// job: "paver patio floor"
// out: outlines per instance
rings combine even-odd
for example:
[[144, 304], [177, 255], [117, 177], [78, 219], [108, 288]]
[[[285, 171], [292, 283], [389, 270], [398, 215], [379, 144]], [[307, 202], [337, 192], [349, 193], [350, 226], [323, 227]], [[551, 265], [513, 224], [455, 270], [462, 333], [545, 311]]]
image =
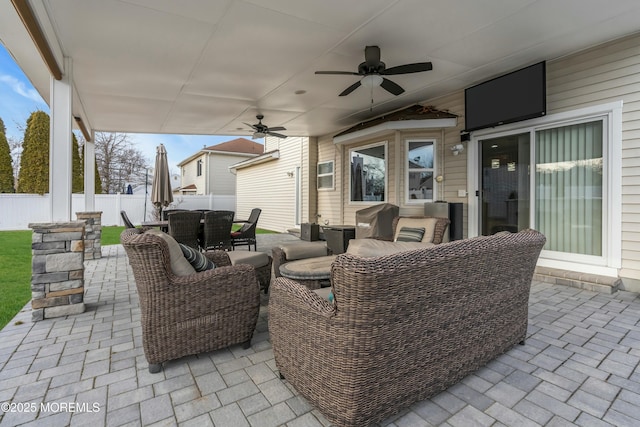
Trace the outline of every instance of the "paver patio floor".
[[[32, 323], [29, 303], [0, 333], [0, 402], [10, 402], [9, 411], [4, 403], [0, 415], [0, 426], [191, 426], [325, 426], [331, 425], [286, 382], [279, 379], [269, 340], [267, 320], [268, 299], [264, 296], [256, 332], [250, 349], [244, 350], [238, 346], [167, 363], [161, 373], [149, 374], [142, 349], [139, 306], [132, 274], [122, 246], [104, 246], [102, 259], [85, 262], [85, 302], [88, 308], [84, 314]], [[449, 389], [427, 400], [419, 402], [382, 424], [386, 426], [555, 426], [570, 425], [593, 426], [640, 426], [640, 296], [633, 293], [600, 294], [573, 288], [533, 282], [530, 302], [528, 338], [524, 346], [517, 346]], [[258, 249], [267, 250], [277, 237], [264, 237]]]

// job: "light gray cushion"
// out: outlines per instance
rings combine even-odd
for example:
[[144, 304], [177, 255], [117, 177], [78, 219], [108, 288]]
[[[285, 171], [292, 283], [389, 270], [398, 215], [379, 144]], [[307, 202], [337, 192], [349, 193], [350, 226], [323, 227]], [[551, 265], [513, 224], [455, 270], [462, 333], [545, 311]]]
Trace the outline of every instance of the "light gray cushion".
[[280, 246], [288, 261], [325, 256], [327, 255], [327, 249], [326, 242], [322, 241], [312, 242], [304, 242], [290, 242], [281, 244]]
[[409, 242], [392, 242], [373, 239], [353, 239], [350, 242], [346, 252], [349, 254], [356, 255], [363, 257], [373, 257], [393, 254], [405, 251], [419, 249], [423, 249], [428, 247], [435, 246], [433, 243]]
[[184, 276], [196, 273], [196, 271], [186, 259], [184, 256], [179, 244], [173, 237], [157, 229], [151, 229], [146, 231], [147, 234], [155, 235], [165, 240], [169, 249], [171, 271], [177, 276]]
[[242, 251], [229, 251], [227, 253], [232, 265], [245, 264], [251, 265], [256, 268], [262, 267], [268, 264], [269, 258], [267, 254], [262, 252]]
[[398, 221], [394, 237], [394, 241], [397, 240], [400, 231], [403, 227], [420, 228], [424, 228], [425, 232], [420, 242], [427, 243], [431, 243], [434, 239], [434, 235], [435, 227], [438, 221], [438, 218], [430, 217], [425, 217], [421, 218], [417, 217], [401, 217]]

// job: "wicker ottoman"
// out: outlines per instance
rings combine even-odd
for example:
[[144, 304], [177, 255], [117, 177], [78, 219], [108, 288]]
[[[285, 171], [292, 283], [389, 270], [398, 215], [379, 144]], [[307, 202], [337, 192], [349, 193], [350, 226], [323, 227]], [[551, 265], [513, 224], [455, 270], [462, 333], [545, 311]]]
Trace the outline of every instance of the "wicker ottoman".
[[293, 241], [280, 244], [279, 246], [272, 248], [273, 269], [274, 277], [281, 277], [280, 267], [286, 263], [291, 261], [312, 258], [325, 256], [331, 254], [328, 251], [325, 241], [315, 241], [311, 242], [303, 241]]
[[252, 265], [256, 271], [260, 285], [260, 289], [267, 295], [271, 277], [271, 272], [272, 258], [267, 254], [262, 252], [240, 251], [228, 251], [227, 253], [232, 265], [243, 264]]
[[310, 258], [299, 260], [289, 262], [280, 266], [280, 270], [281, 276], [295, 280], [313, 290], [330, 285], [331, 267], [336, 258], [336, 255], [329, 255], [320, 257]]

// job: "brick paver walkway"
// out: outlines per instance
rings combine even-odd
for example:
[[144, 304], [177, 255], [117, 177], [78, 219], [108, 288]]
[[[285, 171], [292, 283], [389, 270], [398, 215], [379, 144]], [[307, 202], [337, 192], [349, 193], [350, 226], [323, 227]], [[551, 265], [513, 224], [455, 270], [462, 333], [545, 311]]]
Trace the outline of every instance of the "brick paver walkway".
[[[240, 346], [166, 363], [162, 373], [149, 374], [142, 350], [138, 303], [132, 274], [121, 245], [103, 247], [103, 259], [86, 262], [86, 312], [80, 315], [32, 323], [29, 305], [0, 332], [0, 402], [4, 402], [0, 416], [0, 426], [171, 426], [328, 426], [328, 422], [287, 383], [278, 378], [268, 334], [266, 296], [251, 349], [242, 350]], [[569, 425], [592, 426], [640, 426], [640, 296], [625, 292], [608, 295], [534, 282], [531, 295], [529, 336], [525, 346], [517, 346], [454, 386], [430, 399], [418, 403], [382, 424], [386, 426], [556, 426]]]

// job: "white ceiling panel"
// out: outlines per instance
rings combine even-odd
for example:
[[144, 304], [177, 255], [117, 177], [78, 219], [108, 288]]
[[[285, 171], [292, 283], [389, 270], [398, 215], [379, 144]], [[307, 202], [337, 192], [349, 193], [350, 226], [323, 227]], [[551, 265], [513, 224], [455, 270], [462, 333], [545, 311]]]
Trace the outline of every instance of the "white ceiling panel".
[[[46, 34], [73, 62], [77, 104], [84, 106], [87, 121], [98, 130], [151, 133], [208, 134], [246, 134], [243, 122], [254, 123], [257, 111], [263, 113], [268, 126], [285, 126], [288, 134], [296, 136], [334, 134], [363, 120], [455, 92], [471, 85], [541, 60], [551, 60], [640, 30], [640, 0], [451, 0], [438, 2], [422, 0], [184, 0], [31, 0], [45, 5], [34, 9], [45, 27], [54, 29]], [[367, 45], [378, 45], [387, 67], [431, 60], [433, 71], [388, 77], [405, 89], [405, 93], [395, 97], [378, 86], [370, 91], [361, 86], [345, 98], [337, 95], [360, 78], [352, 75], [314, 75], [317, 70], [357, 71]], [[10, 2], [0, 2], [0, 38], [44, 98], [49, 99], [49, 74]]]

